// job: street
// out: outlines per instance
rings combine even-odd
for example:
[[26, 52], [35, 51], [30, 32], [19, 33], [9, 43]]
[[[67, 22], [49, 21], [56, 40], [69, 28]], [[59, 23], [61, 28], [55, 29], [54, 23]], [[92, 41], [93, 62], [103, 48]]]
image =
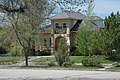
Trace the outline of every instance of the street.
[[112, 72], [96, 71], [85, 71], [69, 70], [52, 70], [36, 69], [0, 69], [0, 80], [64, 80], [62, 79], [67, 80], [87, 80], [87, 79], [80, 79], [81, 78], [88, 78], [88, 79], [89, 80], [100, 80], [102, 79], [107, 80], [111, 79], [109, 80], [120, 80], [120, 72]]

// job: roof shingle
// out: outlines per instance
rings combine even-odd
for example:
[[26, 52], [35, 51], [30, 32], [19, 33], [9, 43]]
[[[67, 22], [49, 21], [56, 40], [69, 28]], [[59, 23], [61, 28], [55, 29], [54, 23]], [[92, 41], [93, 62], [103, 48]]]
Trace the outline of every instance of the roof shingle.
[[62, 12], [50, 18], [53, 19], [75, 19], [80, 20], [85, 18], [86, 16], [85, 15], [78, 12], [71, 12], [65, 11], [67, 12]]

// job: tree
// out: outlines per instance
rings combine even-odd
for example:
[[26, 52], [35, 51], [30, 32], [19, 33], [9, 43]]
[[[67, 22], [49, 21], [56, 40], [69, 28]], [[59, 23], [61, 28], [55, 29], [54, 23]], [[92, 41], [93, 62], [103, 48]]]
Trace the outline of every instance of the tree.
[[[91, 53], [90, 54], [91, 50], [91, 46], [90, 48], [91, 44], [91, 38], [90, 40], [91, 36], [90, 34], [92, 33], [88, 32], [85, 28], [79, 28], [77, 34], [77, 45], [78, 43], [77, 49], [80, 54], [81, 52], [81, 55], [90, 55]], [[85, 27], [87, 26], [82, 26], [82, 25], [80, 26]]]
[[103, 46], [102, 50], [106, 53], [107, 56], [111, 57], [115, 57], [116, 54], [114, 54], [112, 50], [114, 50], [115, 48], [116, 52], [115, 53], [119, 53], [120, 51], [119, 46], [120, 48], [120, 15], [118, 11], [117, 14], [111, 13], [111, 15], [107, 17], [105, 17], [105, 23], [104, 21], [105, 25], [105, 29], [103, 30], [103, 34], [102, 38], [104, 41], [102, 48]]
[[[44, 26], [42, 25], [45, 21], [48, 16], [50, 15], [54, 8], [54, 4], [51, 3], [47, 0], [23, 0], [22, 2], [18, 0], [11, 0], [7, 2], [11, 9], [10, 11], [6, 10], [8, 15], [7, 18], [8, 19], [10, 23], [7, 24], [12, 24], [9, 26], [12, 26], [15, 34], [16, 34], [16, 36], [19, 42], [23, 49], [23, 51], [25, 58], [26, 62], [26, 66], [28, 66], [28, 56], [30, 55], [32, 47], [31, 47], [34, 40], [35, 40], [34, 38], [34, 34], [39, 34], [40, 28]], [[17, 8], [21, 9], [20, 4], [23, 6], [25, 6], [28, 8], [25, 8], [25, 10], [21, 12], [22, 11], [18, 11], [16, 10]]]
[[57, 52], [55, 54], [56, 61], [58, 62], [59, 66], [67, 66], [68, 65], [67, 62], [70, 62], [69, 56], [68, 47], [66, 41], [66, 40], [67, 39], [64, 38], [60, 39], [60, 43], [59, 41]]
[[85, 12], [85, 10], [81, 10], [83, 9], [80, 7], [87, 5], [89, 1], [90, 0], [53, 0], [56, 4], [57, 2], [58, 8], [59, 6], [62, 11], [78, 11], [76, 12], [80, 11]]
[[94, 31], [96, 27], [94, 26], [92, 22], [94, 21], [92, 20], [93, 12], [92, 11], [94, 7], [93, 2], [93, 0], [90, 0], [88, 6], [87, 14], [87, 18], [86, 19], [82, 21], [82, 23], [78, 29], [77, 34], [77, 45], [78, 43], [77, 50], [83, 55], [92, 55], [93, 53], [93, 43], [92, 45], [93, 39], [93, 31]]
[[77, 0], [72, 0], [71, 2], [68, 0], [2, 0], [0, 4], [0, 8], [3, 13], [7, 14], [7, 16], [11, 25], [13, 28], [20, 45], [22, 46], [24, 53], [26, 61], [26, 66], [28, 66], [28, 57], [30, 54], [31, 50], [31, 46], [32, 42], [34, 42], [35, 39], [34, 38], [35, 35], [33, 34], [38, 34], [39, 28], [40, 30], [42, 25], [43, 27], [43, 23], [50, 17], [48, 17], [52, 12], [54, 10], [54, 6], [57, 4], [62, 7], [63, 10], [65, 10], [65, 6], [67, 6], [67, 4], [71, 5], [75, 5], [79, 7], [80, 5], [84, 5], [85, 2], [86, 4], [88, 0], [81, 0], [75, 1]]
[[5, 35], [7, 34], [6, 30], [2, 27], [0, 27], [0, 54], [8, 53], [6, 52], [8, 51], [6, 47], [6, 42], [7, 44], [8, 47], [10, 43], [9, 42], [10, 38], [7, 36]]
[[[85, 6], [88, 2], [90, 0], [70, 0], [72, 1], [68, 0], [48, 0], [51, 2], [57, 4], [63, 11], [66, 10], [72, 11], [70, 10], [74, 11], [72, 10], [77, 11], [81, 11], [80, 7]], [[1, 0], [0, 7], [4, 12], [24, 12], [25, 10], [26, 8], [27, 10], [27, 6], [24, 4], [25, 0], [19, 0], [21, 1], [17, 0]], [[11, 1], [14, 1], [13, 4], [15, 3], [16, 5], [20, 5], [16, 7], [11, 7], [11, 5], [7, 4]]]

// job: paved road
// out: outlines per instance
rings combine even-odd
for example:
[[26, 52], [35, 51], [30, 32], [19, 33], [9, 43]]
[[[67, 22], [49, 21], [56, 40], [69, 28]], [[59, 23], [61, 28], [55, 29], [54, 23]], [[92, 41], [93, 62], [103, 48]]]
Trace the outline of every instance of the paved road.
[[[111, 72], [95, 71], [85, 71], [69, 70], [51, 70], [35, 69], [0, 69], [0, 80], [57, 80], [55, 79], [60, 80], [98, 80], [102, 79], [107, 80], [111, 79], [112, 80], [120, 80], [120, 72]], [[92, 78], [90, 79], [79, 79], [81, 78]]]

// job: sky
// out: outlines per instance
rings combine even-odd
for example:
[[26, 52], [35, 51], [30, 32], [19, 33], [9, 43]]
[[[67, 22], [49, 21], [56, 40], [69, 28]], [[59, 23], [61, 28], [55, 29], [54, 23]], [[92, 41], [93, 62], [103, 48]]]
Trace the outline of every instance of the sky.
[[[104, 19], [106, 17], [104, 16], [109, 16], [112, 12], [117, 13], [118, 10], [120, 13], [120, 0], [94, 0], [94, 2], [95, 6], [93, 11], [95, 14], [95, 15], [99, 16]], [[56, 11], [59, 12], [59, 11], [60, 10]], [[0, 1], [1, 1], [2, 0], [0, 0]]]
[[117, 13], [118, 10], [120, 13], [120, 0], [95, 0], [94, 2], [95, 6], [93, 12], [95, 12], [96, 15], [101, 17], [104, 18], [106, 17], [104, 16], [109, 16], [112, 12]]
[[[93, 11], [95, 14], [95, 16], [98, 16], [104, 19], [106, 17], [104, 16], [109, 16], [112, 12], [117, 13], [118, 10], [120, 14], [120, 0], [94, 0], [94, 4], [95, 6]], [[58, 13], [61, 12], [61, 9], [59, 8], [55, 9], [59, 11], [57, 11]], [[85, 10], [84, 9], [86, 10], [87, 7], [85, 6], [84, 8], [83, 6], [81, 10]], [[83, 14], [85, 14], [84, 12]]]

